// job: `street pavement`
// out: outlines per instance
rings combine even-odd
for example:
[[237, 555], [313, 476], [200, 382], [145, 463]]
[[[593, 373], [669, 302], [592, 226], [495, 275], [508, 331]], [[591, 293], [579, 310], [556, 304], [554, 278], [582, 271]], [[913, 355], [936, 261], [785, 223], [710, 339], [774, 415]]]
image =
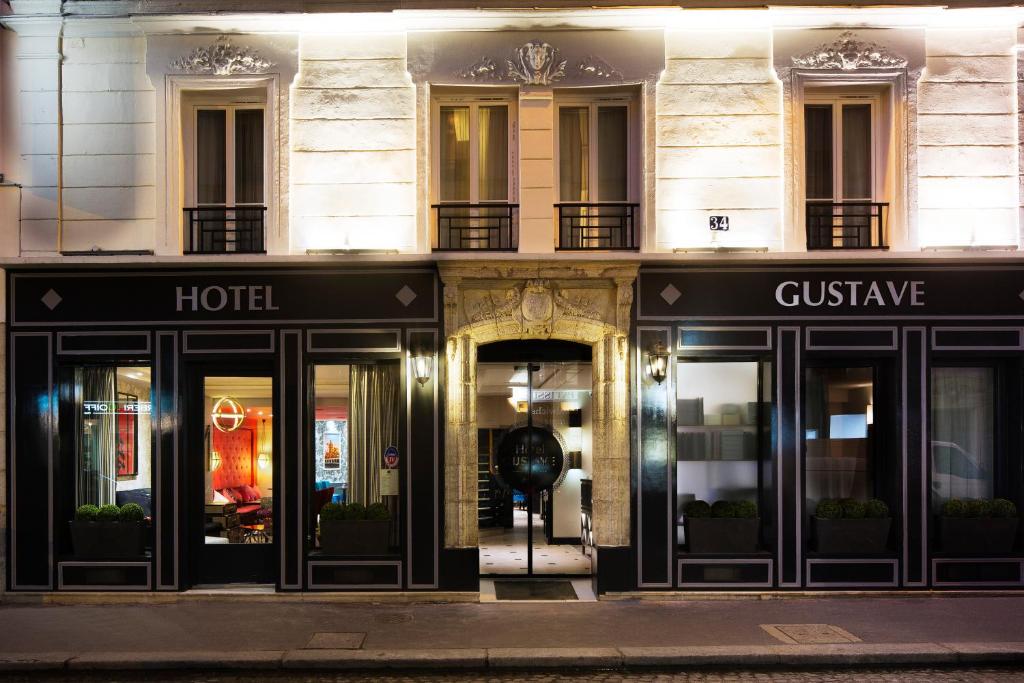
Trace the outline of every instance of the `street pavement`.
[[[993, 669], [990, 675], [963, 670], [968, 666], [1010, 665], [1024, 667], [1024, 595], [975, 596], [755, 598], [675, 601], [521, 602], [435, 604], [336, 603], [310, 596], [300, 600], [178, 597], [166, 604], [144, 604], [117, 597], [115, 604], [40, 604], [0, 603], [0, 672], [23, 670], [78, 672], [66, 680], [86, 680], [94, 672], [161, 670], [220, 671], [211, 681], [232, 681], [233, 671], [262, 671], [257, 680], [378, 680], [369, 678], [294, 678], [285, 670], [319, 672], [362, 669], [490, 669], [483, 680], [730, 680], [719, 678], [658, 678], [649, 668], [632, 679], [621, 674], [622, 668], [661, 667], [699, 671], [716, 666], [773, 676], [765, 680], [1024, 680], [1024, 670]], [[789, 667], [886, 666], [941, 666], [943, 678], [901, 670], [899, 678], [843, 678], [844, 669], [836, 669], [836, 678], [780, 678]], [[557, 667], [564, 672], [537, 678], [507, 678], [507, 673], [540, 667]], [[573, 667], [596, 667], [613, 673], [587, 672], [584, 678], [572, 678]], [[396, 678], [379, 672], [379, 680], [464, 680], [445, 678]]]

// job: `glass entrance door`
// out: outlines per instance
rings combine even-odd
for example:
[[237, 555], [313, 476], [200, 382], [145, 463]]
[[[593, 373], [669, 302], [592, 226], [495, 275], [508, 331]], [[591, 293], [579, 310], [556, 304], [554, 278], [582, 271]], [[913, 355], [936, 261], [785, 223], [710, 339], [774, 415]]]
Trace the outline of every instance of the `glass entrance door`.
[[195, 555], [193, 582], [197, 584], [270, 583], [275, 582], [274, 446], [273, 381], [269, 375], [199, 373], [193, 389], [192, 423], [189, 432], [188, 460], [193, 494], [190, 500], [191, 531]]
[[591, 363], [575, 362], [485, 362], [478, 364], [478, 510], [480, 530], [480, 572], [484, 575], [588, 575], [591, 571], [589, 535], [584, 533], [589, 494]]

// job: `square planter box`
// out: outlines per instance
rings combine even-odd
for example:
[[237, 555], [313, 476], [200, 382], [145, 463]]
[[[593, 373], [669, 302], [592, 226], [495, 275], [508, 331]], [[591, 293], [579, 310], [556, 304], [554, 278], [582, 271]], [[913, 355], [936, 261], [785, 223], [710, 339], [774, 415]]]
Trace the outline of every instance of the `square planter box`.
[[940, 532], [941, 550], [947, 553], [969, 555], [999, 555], [1012, 552], [1015, 544], [1018, 524], [1018, 518], [955, 518], [941, 517]]
[[892, 522], [891, 518], [877, 519], [823, 519], [814, 517], [815, 533], [815, 550], [820, 553], [827, 554], [860, 555], [875, 555], [886, 552]]
[[383, 555], [388, 553], [391, 520], [320, 520], [320, 546], [323, 553], [331, 555]]
[[686, 518], [686, 537], [691, 554], [747, 554], [757, 552], [760, 523], [759, 518], [740, 519], [736, 518]]
[[141, 522], [85, 521], [72, 520], [70, 524], [73, 548], [76, 557], [83, 559], [118, 559], [142, 556], [145, 551], [145, 525]]

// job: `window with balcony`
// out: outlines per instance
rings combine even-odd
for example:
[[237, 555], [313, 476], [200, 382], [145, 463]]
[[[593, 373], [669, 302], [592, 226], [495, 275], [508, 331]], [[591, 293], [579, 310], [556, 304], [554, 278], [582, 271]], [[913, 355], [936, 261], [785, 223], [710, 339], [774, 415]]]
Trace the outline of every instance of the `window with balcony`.
[[804, 105], [805, 212], [807, 249], [858, 249], [887, 247], [888, 202], [883, 201], [886, 160], [886, 127], [882, 125], [882, 104], [879, 95], [822, 89], [808, 93]]
[[250, 95], [241, 90], [233, 96], [206, 92], [183, 107], [186, 172], [183, 233], [185, 253], [265, 253], [265, 219], [267, 208], [265, 200], [266, 156], [266, 120], [264, 103], [259, 100], [263, 93]]
[[433, 108], [434, 146], [433, 210], [436, 230], [435, 251], [477, 250], [516, 250], [518, 246], [518, 204], [514, 202], [515, 188], [513, 168], [515, 119], [514, 101], [511, 95], [473, 96], [460, 94], [436, 97]]
[[635, 105], [633, 97], [615, 96], [584, 98], [565, 96], [557, 99], [557, 142], [558, 202], [556, 206], [558, 218], [558, 250], [630, 250], [639, 248], [637, 191], [635, 183], [640, 171], [631, 163], [639, 146], [634, 135]]

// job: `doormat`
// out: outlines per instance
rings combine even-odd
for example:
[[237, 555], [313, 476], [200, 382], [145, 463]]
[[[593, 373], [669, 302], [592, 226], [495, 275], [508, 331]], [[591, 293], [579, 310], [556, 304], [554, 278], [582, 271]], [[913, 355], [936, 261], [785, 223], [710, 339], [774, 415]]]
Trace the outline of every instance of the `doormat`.
[[570, 581], [559, 581], [546, 580], [542, 581], [494, 581], [496, 600], [577, 600], [578, 597]]

